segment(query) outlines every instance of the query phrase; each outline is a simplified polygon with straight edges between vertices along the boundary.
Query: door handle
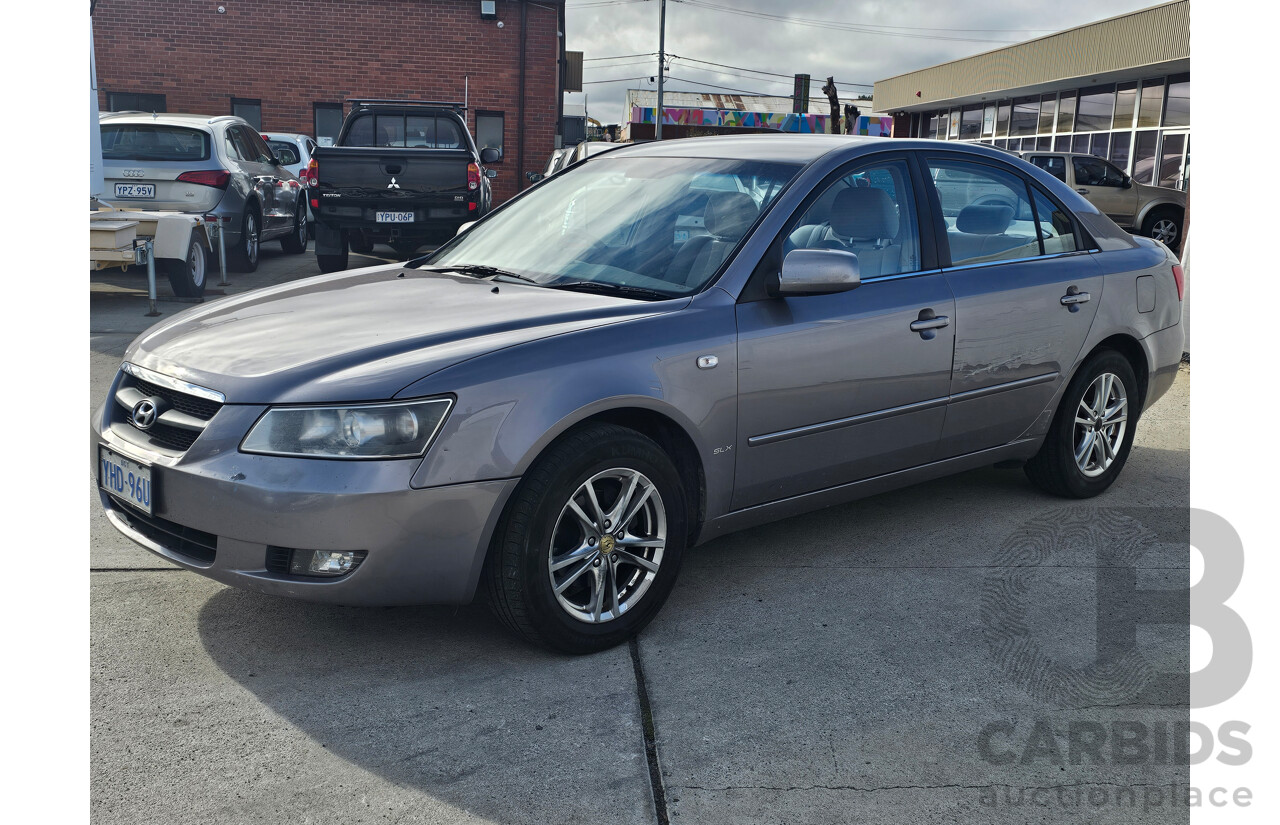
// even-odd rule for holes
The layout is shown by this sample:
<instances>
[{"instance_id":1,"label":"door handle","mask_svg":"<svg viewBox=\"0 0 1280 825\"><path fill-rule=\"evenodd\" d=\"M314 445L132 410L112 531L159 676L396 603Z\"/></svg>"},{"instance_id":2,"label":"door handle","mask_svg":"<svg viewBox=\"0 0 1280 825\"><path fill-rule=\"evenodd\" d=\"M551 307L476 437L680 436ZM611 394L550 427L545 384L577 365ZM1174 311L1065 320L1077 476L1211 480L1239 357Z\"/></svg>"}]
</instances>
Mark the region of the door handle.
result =
<instances>
[{"instance_id":1,"label":"door handle","mask_svg":"<svg viewBox=\"0 0 1280 825\"><path fill-rule=\"evenodd\" d=\"M1082 187L1080 187L1075 190L1080 194L1087 194L1089 193L1089 189Z\"/></svg>"},{"instance_id":2,"label":"door handle","mask_svg":"<svg viewBox=\"0 0 1280 825\"><path fill-rule=\"evenodd\" d=\"M1091 295L1086 292L1070 292L1060 298L1061 305L1074 308L1076 305L1086 303L1091 300Z\"/></svg>"},{"instance_id":3,"label":"door handle","mask_svg":"<svg viewBox=\"0 0 1280 825\"><path fill-rule=\"evenodd\" d=\"M948 316L936 316L931 318L922 319L912 322L909 326L910 330L914 332L921 332L945 327L949 325L949 320Z\"/></svg>"}]
</instances>

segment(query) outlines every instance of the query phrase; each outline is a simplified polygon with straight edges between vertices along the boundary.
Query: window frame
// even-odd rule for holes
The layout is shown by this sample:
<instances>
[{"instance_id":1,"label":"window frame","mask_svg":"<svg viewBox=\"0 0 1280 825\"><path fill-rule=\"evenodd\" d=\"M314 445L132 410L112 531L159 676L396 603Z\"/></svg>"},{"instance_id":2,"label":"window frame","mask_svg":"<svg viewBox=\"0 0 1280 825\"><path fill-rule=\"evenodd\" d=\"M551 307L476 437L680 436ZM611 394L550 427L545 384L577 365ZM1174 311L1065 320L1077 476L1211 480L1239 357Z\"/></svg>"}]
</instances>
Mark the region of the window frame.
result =
<instances>
[{"instance_id":1,"label":"window frame","mask_svg":"<svg viewBox=\"0 0 1280 825\"><path fill-rule=\"evenodd\" d=\"M315 143L318 147L321 134L318 114L322 111L336 112L338 116L337 132L330 136L332 145L336 145L342 131L343 124L345 120L345 108L343 103L328 101L313 101L313 128Z\"/></svg>"},{"instance_id":2,"label":"window frame","mask_svg":"<svg viewBox=\"0 0 1280 825\"><path fill-rule=\"evenodd\" d=\"M877 276L860 281L860 285L937 274L941 269L936 243L934 222L928 219L934 212L925 190L925 182L921 177L921 167L916 152L901 150L885 150L852 159L826 175L814 185L786 219L762 256L741 290L737 302L744 303L778 298L775 288L782 261L782 249L799 221L807 212L835 183L866 168L887 162L904 161L908 169L917 220L917 233L920 245L919 269L908 273Z\"/></svg>"},{"instance_id":3,"label":"window frame","mask_svg":"<svg viewBox=\"0 0 1280 825\"><path fill-rule=\"evenodd\" d=\"M107 105L106 112L139 111L158 113L167 113L167 98L165 93L125 91L105 91ZM112 100L114 96L123 96L126 95L137 97L142 96L159 98L160 108L138 108L134 107L116 108Z\"/></svg>"}]
</instances>

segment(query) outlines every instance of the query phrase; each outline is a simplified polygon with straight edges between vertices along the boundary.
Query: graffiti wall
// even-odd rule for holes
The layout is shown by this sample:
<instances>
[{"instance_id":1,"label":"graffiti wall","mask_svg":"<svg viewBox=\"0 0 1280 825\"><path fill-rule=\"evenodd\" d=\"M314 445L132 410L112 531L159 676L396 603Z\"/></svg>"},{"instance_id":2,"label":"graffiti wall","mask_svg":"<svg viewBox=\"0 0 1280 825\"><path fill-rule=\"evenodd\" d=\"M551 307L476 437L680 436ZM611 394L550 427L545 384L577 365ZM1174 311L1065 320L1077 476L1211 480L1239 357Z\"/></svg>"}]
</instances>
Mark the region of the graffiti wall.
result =
<instances>
[{"instance_id":1,"label":"graffiti wall","mask_svg":"<svg viewBox=\"0 0 1280 825\"><path fill-rule=\"evenodd\" d=\"M892 137L893 117L860 116L857 120L856 130L851 134L876 137Z\"/></svg>"},{"instance_id":2,"label":"graffiti wall","mask_svg":"<svg viewBox=\"0 0 1280 825\"><path fill-rule=\"evenodd\" d=\"M664 107L662 125L703 126L774 129L785 132L808 133L825 133L828 129L829 116L817 114L779 113L689 108L679 108ZM654 124L656 108L632 106L631 124Z\"/></svg>"}]
</instances>

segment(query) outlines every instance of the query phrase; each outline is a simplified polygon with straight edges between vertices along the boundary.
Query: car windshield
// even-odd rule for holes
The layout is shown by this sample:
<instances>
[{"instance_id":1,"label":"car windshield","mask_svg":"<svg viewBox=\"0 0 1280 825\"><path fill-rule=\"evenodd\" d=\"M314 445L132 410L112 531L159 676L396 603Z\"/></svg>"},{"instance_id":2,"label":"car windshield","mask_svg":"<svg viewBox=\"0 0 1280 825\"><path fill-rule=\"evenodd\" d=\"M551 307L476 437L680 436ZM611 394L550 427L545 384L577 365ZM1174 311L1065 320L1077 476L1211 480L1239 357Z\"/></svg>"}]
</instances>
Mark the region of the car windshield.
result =
<instances>
[{"instance_id":1,"label":"car windshield","mask_svg":"<svg viewBox=\"0 0 1280 825\"><path fill-rule=\"evenodd\" d=\"M604 157L554 177L441 248L425 264L431 268L464 267L501 270L545 286L613 292L636 297L673 297L693 293L709 282L730 257L753 223L799 169L799 165L744 160L640 157L634 158Z\"/></svg>"},{"instance_id":2,"label":"car windshield","mask_svg":"<svg viewBox=\"0 0 1280 825\"><path fill-rule=\"evenodd\" d=\"M210 138L208 133L193 129L148 123L144 124L121 124L105 125L100 128L103 157L107 160L122 160L185 161L209 160L210 155Z\"/></svg>"}]
</instances>

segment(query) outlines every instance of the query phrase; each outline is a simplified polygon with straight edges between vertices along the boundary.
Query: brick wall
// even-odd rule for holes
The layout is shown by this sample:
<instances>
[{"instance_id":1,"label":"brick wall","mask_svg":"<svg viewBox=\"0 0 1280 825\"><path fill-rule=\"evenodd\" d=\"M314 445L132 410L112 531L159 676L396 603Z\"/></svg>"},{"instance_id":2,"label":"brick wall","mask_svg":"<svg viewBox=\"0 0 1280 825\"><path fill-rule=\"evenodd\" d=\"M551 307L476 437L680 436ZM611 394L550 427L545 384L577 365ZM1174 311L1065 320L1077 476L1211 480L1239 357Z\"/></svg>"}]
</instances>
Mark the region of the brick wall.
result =
<instances>
[{"instance_id":1,"label":"brick wall","mask_svg":"<svg viewBox=\"0 0 1280 825\"><path fill-rule=\"evenodd\" d=\"M498 20L480 20L480 0L380 0L376 2L326 0L99 0L93 17L101 106L105 112L108 92L163 93L168 111L216 115L231 114L231 97L261 99L263 131L314 133L313 103L368 98L463 100L465 77L469 77L469 125L475 135L475 110L504 112L504 156L494 183L495 202L503 201L528 184L517 173L522 153L524 171L540 171L554 147L557 107L558 14L552 9L564 0L540 0L527 6L524 146L520 145L519 101L521 2L497 0Z\"/></svg>"}]
</instances>

